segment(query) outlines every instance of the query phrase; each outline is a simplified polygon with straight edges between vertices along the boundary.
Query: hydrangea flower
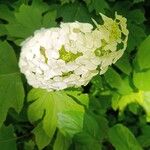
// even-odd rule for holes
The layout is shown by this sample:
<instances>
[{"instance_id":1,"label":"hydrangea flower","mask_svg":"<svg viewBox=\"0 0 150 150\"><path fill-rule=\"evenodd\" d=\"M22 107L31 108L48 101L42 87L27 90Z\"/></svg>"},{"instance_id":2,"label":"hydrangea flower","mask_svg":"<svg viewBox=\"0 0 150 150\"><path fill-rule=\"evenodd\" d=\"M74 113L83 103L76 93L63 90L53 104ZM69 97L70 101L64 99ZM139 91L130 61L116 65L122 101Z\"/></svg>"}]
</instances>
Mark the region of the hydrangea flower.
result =
<instances>
[{"instance_id":1,"label":"hydrangea flower","mask_svg":"<svg viewBox=\"0 0 150 150\"><path fill-rule=\"evenodd\" d=\"M92 77L99 73L102 74L107 70L109 65L116 62L122 55L127 45L128 31L126 25L126 19L121 16L116 14L115 20L107 17L102 14L101 15L104 23L101 25L94 21L96 25L96 29L93 29L92 25L88 23L72 22L74 23L61 23L60 27L58 27L47 29L41 28L43 29L35 31L34 36L30 37L22 43L22 46L19 64L22 73L24 73L26 77L29 84L36 88L41 88L49 90L47 91L57 90L61 90L70 87L80 87L81 85L85 85L90 81Z\"/></svg>"},{"instance_id":2,"label":"hydrangea flower","mask_svg":"<svg viewBox=\"0 0 150 150\"><path fill-rule=\"evenodd\" d=\"M117 15L117 12L115 15L115 19L110 18L102 14L100 14L103 20L103 24L102 25L97 23L95 20L93 20L95 24L97 27L93 32L97 38L97 39L101 44L94 52L95 54L99 59L100 74L102 74L106 72L109 66L117 61L123 54L127 46L128 35L129 33L127 29L127 22L126 18L122 17L121 15Z\"/></svg>"},{"instance_id":3,"label":"hydrangea flower","mask_svg":"<svg viewBox=\"0 0 150 150\"><path fill-rule=\"evenodd\" d=\"M85 23L73 22L75 23L62 23L59 28L42 29L35 32L33 37L29 38L22 43L22 47L19 64L22 73L24 73L26 77L29 84L36 88L41 88L46 89L50 91L55 90L59 90L64 89L68 87L78 87L82 85L86 85L91 79L94 76L98 73L97 69L97 64L94 63L94 58L91 57L91 50L90 38L92 31L93 26L91 24Z\"/></svg>"}]
</instances>

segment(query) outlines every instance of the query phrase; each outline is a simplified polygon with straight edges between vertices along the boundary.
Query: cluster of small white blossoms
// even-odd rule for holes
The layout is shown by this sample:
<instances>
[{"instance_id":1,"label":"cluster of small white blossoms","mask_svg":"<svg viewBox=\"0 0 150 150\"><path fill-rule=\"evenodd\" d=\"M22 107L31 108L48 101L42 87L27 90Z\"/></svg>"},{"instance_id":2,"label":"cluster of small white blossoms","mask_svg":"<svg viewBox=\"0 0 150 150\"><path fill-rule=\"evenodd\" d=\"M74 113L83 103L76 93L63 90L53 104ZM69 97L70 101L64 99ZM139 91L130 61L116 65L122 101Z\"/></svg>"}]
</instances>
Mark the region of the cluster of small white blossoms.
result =
<instances>
[{"instance_id":1,"label":"cluster of small white blossoms","mask_svg":"<svg viewBox=\"0 0 150 150\"><path fill-rule=\"evenodd\" d=\"M48 89L48 91L59 90L65 89L69 87L79 87L88 83L92 78L94 76L99 73L102 74L107 70L108 66L117 61L122 55L125 49L127 44L128 32L126 25L126 19L121 16L116 14L115 20L107 17L101 14L104 24L99 25L94 21L97 27L94 30L92 25L88 23L72 22L74 23L61 23L60 27L58 27L47 29L42 28L42 29L35 31L34 36L30 37L24 41L21 45L22 47L20 56L19 65L21 71L26 77L29 84L36 88Z\"/></svg>"}]
</instances>

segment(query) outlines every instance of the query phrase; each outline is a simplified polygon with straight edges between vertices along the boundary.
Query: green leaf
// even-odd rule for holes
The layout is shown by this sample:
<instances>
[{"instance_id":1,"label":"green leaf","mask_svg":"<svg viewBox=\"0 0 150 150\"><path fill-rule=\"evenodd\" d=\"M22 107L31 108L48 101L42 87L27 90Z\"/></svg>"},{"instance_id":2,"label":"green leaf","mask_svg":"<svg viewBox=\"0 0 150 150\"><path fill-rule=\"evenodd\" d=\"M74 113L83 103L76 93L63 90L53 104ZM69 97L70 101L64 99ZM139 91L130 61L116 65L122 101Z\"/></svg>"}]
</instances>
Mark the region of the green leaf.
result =
<instances>
[{"instance_id":1,"label":"green leaf","mask_svg":"<svg viewBox=\"0 0 150 150\"><path fill-rule=\"evenodd\" d=\"M59 129L64 136L69 137L73 137L73 135L82 131L83 125L83 111L82 113L79 111L73 110L75 111L71 110L70 111L68 110L64 111L66 112L60 113L58 115L58 124L57 122Z\"/></svg>"},{"instance_id":2,"label":"green leaf","mask_svg":"<svg viewBox=\"0 0 150 150\"><path fill-rule=\"evenodd\" d=\"M32 6L31 4L32 8L39 8L37 9L41 11L40 12L44 13L50 10L50 6L46 3L42 1L44 0L32 0ZM25 1L26 1L27 0L25 0ZM28 4L28 3L27 2L27 4Z\"/></svg>"},{"instance_id":3,"label":"green leaf","mask_svg":"<svg viewBox=\"0 0 150 150\"><path fill-rule=\"evenodd\" d=\"M94 117L96 120L98 124L100 131L104 131L103 132L99 132L99 137L101 142L103 142L103 139L107 138L108 134L108 128L109 130L108 121L104 116L99 115L95 115Z\"/></svg>"},{"instance_id":4,"label":"green leaf","mask_svg":"<svg viewBox=\"0 0 150 150\"><path fill-rule=\"evenodd\" d=\"M65 92L70 96L71 96L77 100L79 102L87 107L88 107L89 103L89 99L88 94L83 93L85 94L83 94L81 91L77 90L79 91L75 90L77 91L69 90Z\"/></svg>"},{"instance_id":5,"label":"green leaf","mask_svg":"<svg viewBox=\"0 0 150 150\"><path fill-rule=\"evenodd\" d=\"M129 56L125 53L114 65L118 67L121 71L128 75L131 73L132 69L131 65L129 61Z\"/></svg>"},{"instance_id":6,"label":"green leaf","mask_svg":"<svg viewBox=\"0 0 150 150\"><path fill-rule=\"evenodd\" d=\"M116 125L111 128L110 127L109 134L109 139L110 141L116 149L117 150L142 150L142 148L141 147L132 133L128 128L120 124L118 124Z\"/></svg>"},{"instance_id":7,"label":"green leaf","mask_svg":"<svg viewBox=\"0 0 150 150\"><path fill-rule=\"evenodd\" d=\"M140 90L146 91L150 91L150 70L146 70L148 71L138 72L134 72L133 77L134 85Z\"/></svg>"},{"instance_id":8,"label":"green leaf","mask_svg":"<svg viewBox=\"0 0 150 150\"><path fill-rule=\"evenodd\" d=\"M148 135L142 135L138 137L138 140L142 147L146 148L150 146L150 136Z\"/></svg>"},{"instance_id":9,"label":"green leaf","mask_svg":"<svg viewBox=\"0 0 150 150\"><path fill-rule=\"evenodd\" d=\"M136 115L138 115L139 111L139 105L136 103L132 103L128 105L128 107L129 111ZM132 118L131 119L132 121Z\"/></svg>"},{"instance_id":10,"label":"green leaf","mask_svg":"<svg viewBox=\"0 0 150 150\"><path fill-rule=\"evenodd\" d=\"M139 65L140 69L145 69L150 68L149 57L150 59L150 36L148 36L140 45L138 49L137 55L136 58Z\"/></svg>"},{"instance_id":11,"label":"green leaf","mask_svg":"<svg viewBox=\"0 0 150 150\"><path fill-rule=\"evenodd\" d=\"M0 58L1 56L0 63L0 69L1 67L0 71L0 75L4 75L2 76L6 75L4 74L13 75L13 73L19 73L18 65L17 62L15 54L11 46L6 42L0 42Z\"/></svg>"},{"instance_id":12,"label":"green leaf","mask_svg":"<svg viewBox=\"0 0 150 150\"><path fill-rule=\"evenodd\" d=\"M2 24L0 24L0 36L6 35L7 31L4 25Z\"/></svg>"},{"instance_id":13,"label":"green leaf","mask_svg":"<svg viewBox=\"0 0 150 150\"><path fill-rule=\"evenodd\" d=\"M5 26L8 32L8 38L15 41L17 38L16 44L18 44L19 45L23 40L32 35L33 35L34 31L44 27L48 28L49 27L56 26L56 21L55 23L56 16L56 12L53 10L48 11L48 5L44 3L37 1L33 1L32 5L27 5L23 4L20 6L18 11L8 11L14 16L11 21L10 18Z\"/></svg>"},{"instance_id":14,"label":"green leaf","mask_svg":"<svg viewBox=\"0 0 150 150\"><path fill-rule=\"evenodd\" d=\"M96 76L92 78L91 82L92 84L90 91L91 92L93 96L97 94L102 90L103 90L102 76L100 76L99 74L97 75Z\"/></svg>"},{"instance_id":15,"label":"green leaf","mask_svg":"<svg viewBox=\"0 0 150 150\"><path fill-rule=\"evenodd\" d=\"M50 140L51 140L56 129L57 123L57 116L56 112L55 101L53 99L53 95L50 94L52 93L45 91L47 90L36 89L32 89L29 93L28 97L28 101L31 102L33 101L33 103L29 106L28 111L28 116L30 121L33 122L37 121L38 120L43 118L44 112L46 113L44 118L43 121L43 128L45 131Z\"/></svg>"},{"instance_id":16,"label":"green leaf","mask_svg":"<svg viewBox=\"0 0 150 150\"><path fill-rule=\"evenodd\" d=\"M117 94L114 94L112 100L112 106L114 110L115 110L119 109L120 113L123 112L127 105L132 103L136 103L143 107L144 111L145 109L146 117L147 121L150 122L150 91L147 92L141 91L137 92L133 92L129 94L121 96Z\"/></svg>"},{"instance_id":17,"label":"green leaf","mask_svg":"<svg viewBox=\"0 0 150 150\"><path fill-rule=\"evenodd\" d=\"M35 143L31 140L29 141L24 143L24 150L33 150L35 146Z\"/></svg>"},{"instance_id":18,"label":"green leaf","mask_svg":"<svg viewBox=\"0 0 150 150\"><path fill-rule=\"evenodd\" d=\"M132 91L133 93L133 90L130 84L131 84L132 81L131 81L129 77L124 77L126 78L122 79L122 84L121 84L119 88L118 86L118 92L123 95L130 94Z\"/></svg>"},{"instance_id":19,"label":"green leaf","mask_svg":"<svg viewBox=\"0 0 150 150\"><path fill-rule=\"evenodd\" d=\"M16 21L22 25L30 29L31 29L31 31L35 29L40 27L41 21L41 13L38 9L34 8L30 9L32 8L29 6L27 6L23 4L19 9L19 12L17 13L15 13ZM38 20L37 18L38 16Z\"/></svg>"},{"instance_id":20,"label":"green leaf","mask_svg":"<svg viewBox=\"0 0 150 150\"><path fill-rule=\"evenodd\" d=\"M5 120L9 108L14 108L19 113L22 108L24 100L24 91L20 75L20 71L19 73L16 57L15 54L13 50L9 45L7 42L0 42L0 64L0 92L0 127Z\"/></svg>"},{"instance_id":21,"label":"green leaf","mask_svg":"<svg viewBox=\"0 0 150 150\"><path fill-rule=\"evenodd\" d=\"M138 9L130 10L129 7L127 11L125 6L125 11L127 19L127 26L129 30L129 35L127 49L129 52L133 50L134 50L134 48L139 46L142 41L143 41L146 36L144 22L145 21L144 12L142 10Z\"/></svg>"},{"instance_id":22,"label":"green leaf","mask_svg":"<svg viewBox=\"0 0 150 150\"><path fill-rule=\"evenodd\" d=\"M97 150L101 150L101 145L99 141L94 139L93 137L87 134L84 133L82 134L81 135L76 138L78 138L78 142L76 141L77 142L75 146L75 150L93 150L91 149Z\"/></svg>"},{"instance_id":23,"label":"green leaf","mask_svg":"<svg viewBox=\"0 0 150 150\"><path fill-rule=\"evenodd\" d=\"M133 0L133 3L137 3L144 2L144 0Z\"/></svg>"},{"instance_id":24,"label":"green leaf","mask_svg":"<svg viewBox=\"0 0 150 150\"><path fill-rule=\"evenodd\" d=\"M132 51L134 48L139 46L142 41L143 41L146 36L144 28L139 25L137 25L132 22L128 21L129 36L128 41L127 49L128 51Z\"/></svg>"},{"instance_id":25,"label":"green leaf","mask_svg":"<svg viewBox=\"0 0 150 150\"><path fill-rule=\"evenodd\" d=\"M144 109L146 113L146 118L149 123L150 121L150 91L146 92L144 92L143 95L143 101L142 106Z\"/></svg>"},{"instance_id":26,"label":"green leaf","mask_svg":"<svg viewBox=\"0 0 150 150\"><path fill-rule=\"evenodd\" d=\"M1 11L0 15L0 19L2 19L9 22L14 22L14 17L15 19L14 15L9 9L6 5L2 5L1 3L0 8L0 13Z\"/></svg>"},{"instance_id":27,"label":"green leaf","mask_svg":"<svg viewBox=\"0 0 150 150\"><path fill-rule=\"evenodd\" d=\"M140 103L141 102L139 98L141 98L141 93L129 93L131 94L121 96L117 94L114 94L112 98L112 106L114 110L120 109L119 110L120 112L124 112L123 111L128 104L133 103L138 103L139 102Z\"/></svg>"},{"instance_id":28,"label":"green leaf","mask_svg":"<svg viewBox=\"0 0 150 150\"><path fill-rule=\"evenodd\" d=\"M139 9L135 9L131 11L130 11L128 15L128 19L132 22L138 24L142 24L146 19L143 12Z\"/></svg>"},{"instance_id":29,"label":"green leaf","mask_svg":"<svg viewBox=\"0 0 150 150\"><path fill-rule=\"evenodd\" d=\"M33 122L43 118L42 122L42 126L45 132L49 138L49 140L51 140L55 132L57 126L59 128L60 132L64 134L66 136L72 137L73 135L74 134L81 131L83 126L83 120L84 110L83 106L82 106L78 104L70 97L63 91L53 92L49 92L45 90L39 89L32 89L29 93L28 98L28 102L32 102L29 107L28 110L28 116L30 121Z\"/></svg>"},{"instance_id":30,"label":"green leaf","mask_svg":"<svg viewBox=\"0 0 150 150\"><path fill-rule=\"evenodd\" d=\"M109 7L106 1L104 0L87 0L89 1L85 0L84 0L88 7L90 12L94 10L96 11L96 14L103 13L105 13L105 10L109 8Z\"/></svg>"},{"instance_id":31,"label":"green leaf","mask_svg":"<svg viewBox=\"0 0 150 150\"><path fill-rule=\"evenodd\" d=\"M72 2L72 3L76 1L74 0L60 0L62 5L67 3Z\"/></svg>"},{"instance_id":32,"label":"green leaf","mask_svg":"<svg viewBox=\"0 0 150 150\"><path fill-rule=\"evenodd\" d=\"M121 76L112 68L109 68L105 74L104 75L107 82L112 88L119 88L121 86L122 82Z\"/></svg>"},{"instance_id":33,"label":"green leaf","mask_svg":"<svg viewBox=\"0 0 150 150\"><path fill-rule=\"evenodd\" d=\"M116 1L115 5L112 7L111 8L113 11L113 13L117 11L117 13L118 13L126 17L127 17L131 7L132 7L133 3L132 5L132 2L128 1ZM115 0L111 0L113 1Z\"/></svg>"},{"instance_id":34,"label":"green leaf","mask_svg":"<svg viewBox=\"0 0 150 150\"><path fill-rule=\"evenodd\" d=\"M71 143L71 139L67 137L66 137L62 134L59 132L58 131L57 135L53 148L53 150L68 150L69 147Z\"/></svg>"},{"instance_id":35,"label":"green leaf","mask_svg":"<svg viewBox=\"0 0 150 150\"><path fill-rule=\"evenodd\" d=\"M12 125L10 125L7 127L3 125L0 129L0 146L2 149L3 150L17 150L16 143L16 137L14 135L14 130Z\"/></svg>"},{"instance_id":36,"label":"green leaf","mask_svg":"<svg viewBox=\"0 0 150 150\"><path fill-rule=\"evenodd\" d=\"M53 27L56 26L55 17L56 19L56 15L57 13L55 9L54 11L50 11L46 13L43 17L42 24L45 28Z\"/></svg>"},{"instance_id":37,"label":"green leaf","mask_svg":"<svg viewBox=\"0 0 150 150\"><path fill-rule=\"evenodd\" d=\"M137 138L139 142L142 146L143 147L145 148L150 146L150 126L149 125L145 125L141 127L142 133L143 134L139 134L141 135Z\"/></svg>"},{"instance_id":38,"label":"green leaf","mask_svg":"<svg viewBox=\"0 0 150 150\"><path fill-rule=\"evenodd\" d=\"M8 30L10 36L13 37L21 38L25 38L31 35L32 35L35 30L40 29L41 25L41 20L42 18L40 10L36 9L38 8L33 8L30 6L24 5L24 4L19 8L19 12L15 13L15 20L17 20L13 23L11 22L10 21L8 25L6 25L6 29ZM18 31L19 29L19 33Z\"/></svg>"},{"instance_id":39,"label":"green leaf","mask_svg":"<svg viewBox=\"0 0 150 150\"><path fill-rule=\"evenodd\" d=\"M97 150L101 150L101 137L102 133L101 135L101 130L98 123L95 118L91 115L89 114L85 114L84 121L84 127L82 132L75 135L74 140L76 144L75 147L76 150L90 150L92 149ZM102 128L103 130L105 125L106 128L105 124L106 126L105 121Z\"/></svg>"},{"instance_id":40,"label":"green leaf","mask_svg":"<svg viewBox=\"0 0 150 150\"><path fill-rule=\"evenodd\" d=\"M70 4L64 5L58 9L58 17L62 17L63 18L63 22L74 22L76 19L76 21L85 22L90 22L88 23L92 22L91 17L88 11L84 5L77 3L72 3L74 4Z\"/></svg>"},{"instance_id":41,"label":"green leaf","mask_svg":"<svg viewBox=\"0 0 150 150\"><path fill-rule=\"evenodd\" d=\"M37 128L34 128L34 130L32 132L35 136L36 143L39 149L41 150L42 149L50 143L51 139L46 133L44 129L43 130L43 125L44 124L40 123L35 127Z\"/></svg>"}]
</instances>

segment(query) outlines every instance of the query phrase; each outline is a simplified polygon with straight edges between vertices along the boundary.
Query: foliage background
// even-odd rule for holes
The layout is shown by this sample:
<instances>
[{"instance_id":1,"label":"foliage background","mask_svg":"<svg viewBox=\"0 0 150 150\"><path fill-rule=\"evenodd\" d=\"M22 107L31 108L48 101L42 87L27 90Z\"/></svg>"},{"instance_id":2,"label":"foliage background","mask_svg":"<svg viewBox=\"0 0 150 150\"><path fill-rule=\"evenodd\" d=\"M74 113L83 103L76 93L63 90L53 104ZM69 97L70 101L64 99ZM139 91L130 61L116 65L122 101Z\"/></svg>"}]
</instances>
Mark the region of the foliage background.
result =
<instances>
[{"instance_id":1,"label":"foliage background","mask_svg":"<svg viewBox=\"0 0 150 150\"><path fill-rule=\"evenodd\" d=\"M150 149L150 66L150 16L149 12L150 8L150 0L42 0L0 0L0 127L0 149L5 150L34 150L41 149L48 150L52 149L57 150L64 150L68 149L73 150L115 150L139 150L143 149L148 150ZM46 138L43 130L41 130L40 125L37 127L38 122L34 123L31 123L31 118L27 114L30 104L27 100L27 93L30 91L31 87L27 84L24 76L20 74L17 63L19 58L20 48L19 44L36 30L42 27L51 27L58 26L61 21L66 22L79 21L92 23L91 18L93 18L99 22L100 20L99 12L106 14L110 17L114 17L115 11L127 18L128 22L129 35L128 46L123 56L116 64L112 65L104 75L94 77L90 83L85 87L78 89L79 95L74 93L74 96L84 100L83 95L89 96L89 107L85 107L86 111L84 118L83 131L79 133L74 132L71 138L62 134L57 130L53 136L51 142ZM76 130L75 124L70 124L67 129ZM36 111L31 113L35 118Z\"/></svg>"}]
</instances>

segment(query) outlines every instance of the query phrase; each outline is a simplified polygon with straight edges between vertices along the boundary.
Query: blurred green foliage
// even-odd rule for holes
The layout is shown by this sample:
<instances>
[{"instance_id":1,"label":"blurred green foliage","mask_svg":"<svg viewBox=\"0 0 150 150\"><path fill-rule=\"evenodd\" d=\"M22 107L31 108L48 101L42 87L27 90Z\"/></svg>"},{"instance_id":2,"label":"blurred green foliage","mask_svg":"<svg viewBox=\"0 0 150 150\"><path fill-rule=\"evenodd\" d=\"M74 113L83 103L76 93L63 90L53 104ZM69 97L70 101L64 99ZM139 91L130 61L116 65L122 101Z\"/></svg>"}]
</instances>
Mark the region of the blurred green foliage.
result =
<instances>
[{"instance_id":1,"label":"blurred green foliage","mask_svg":"<svg viewBox=\"0 0 150 150\"><path fill-rule=\"evenodd\" d=\"M150 6L150 0L0 0L0 127L0 149L5 150L36 150L40 149L49 150L102 150L150 150L150 59ZM20 51L20 43L29 36L36 30L42 27L48 28L58 26L61 21L66 22L79 21L92 23L91 18L95 18L96 22L100 20L99 13L103 13L113 18L115 11L127 18L128 22L129 35L128 46L122 58L116 64L112 65L104 75L94 77L90 83L86 87L76 90L72 89L72 92L68 91L66 95L62 98L65 102L62 106L62 110L53 110L54 106L53 99L49 97L49 102L46 102L44 106L40 107L43 92L39 91L35 91L36 95L41 95L35 98L31 93L27 101L27 94L31 88L26 82L25 78L20 73L17 66L17 62ZM45 118L47 111L50 116L56 115L54 111L59 111L62 118L57 126L55 123L55 118ZM85 109L85 113L82 131L78 123L81 118L83 106ZM71 107L68 114L64 111L68 106L64 105L68 99ZM36 100L30 104L29 100ZM57 107L62 104L57 102ZM77 113L72 113L75 109ZM89 95L89 105L87 108L88 102ZM80 115L78 111L82 111Z\"/></svg>"}]
</instances>

